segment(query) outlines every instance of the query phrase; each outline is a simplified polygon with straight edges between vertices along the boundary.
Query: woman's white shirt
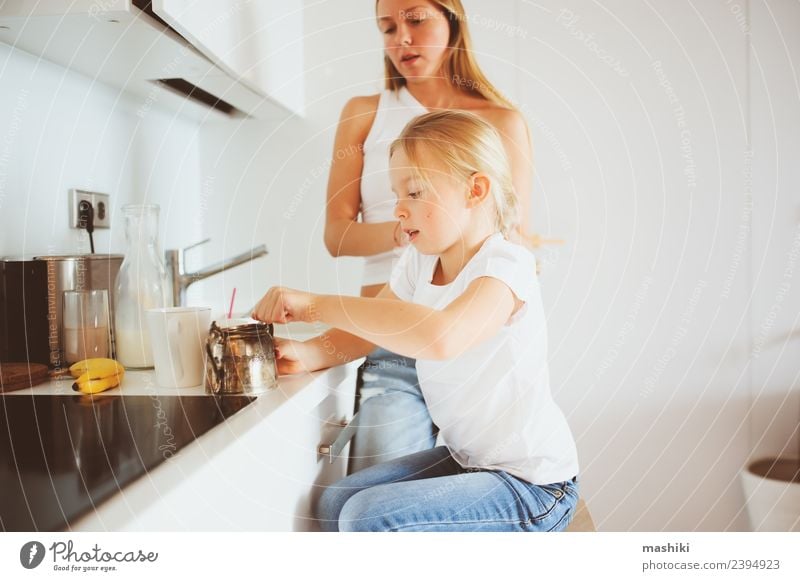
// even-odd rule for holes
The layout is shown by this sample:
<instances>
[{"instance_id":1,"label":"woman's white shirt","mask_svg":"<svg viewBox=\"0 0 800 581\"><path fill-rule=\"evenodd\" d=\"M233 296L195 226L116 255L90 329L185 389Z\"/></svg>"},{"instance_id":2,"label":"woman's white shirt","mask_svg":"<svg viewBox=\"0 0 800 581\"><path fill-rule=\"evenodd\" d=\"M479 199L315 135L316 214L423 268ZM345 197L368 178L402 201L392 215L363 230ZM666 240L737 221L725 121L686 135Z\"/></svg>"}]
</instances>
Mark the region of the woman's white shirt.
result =
<instances>
[{"instance_id":1,"label":"woman's white shirt","mask_svg":"<svg viewBox=\"0 0 800 581\"><path fill-rule=\"evenodd\" d=\"M369 133L363 145L363 166L360 185L361 193L361 220L365 223L375 223L395 221L394 212L396 197L392 191L389 175L389 146L400 134L406 124L416 117L429 112L410 93L405 86L397 91L385 90L381 93L377 110ZM392 251L366 257L364 263L363 286L385 283L389 280L393 266L403 249L398 248Z\"/></svg>"}]
</instances>

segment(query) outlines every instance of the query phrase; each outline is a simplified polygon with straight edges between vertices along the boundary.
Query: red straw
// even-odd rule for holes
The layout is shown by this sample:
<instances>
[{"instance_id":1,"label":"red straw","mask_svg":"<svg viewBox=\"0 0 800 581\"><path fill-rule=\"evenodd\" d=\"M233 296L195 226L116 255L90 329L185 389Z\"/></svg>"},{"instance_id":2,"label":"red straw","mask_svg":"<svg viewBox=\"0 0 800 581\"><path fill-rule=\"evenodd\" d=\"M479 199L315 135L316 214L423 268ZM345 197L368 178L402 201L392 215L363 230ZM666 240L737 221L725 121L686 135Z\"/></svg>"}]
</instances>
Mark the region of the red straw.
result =
<instances>
[{"instance_id":1,"label":"red straw","mask_svg":"<svg viewBox=\"0 0 800 581\"><path fill-rule=\"evenodd\" d=\"M236 294L236 287L234 287L232 294L228 315L227 319L231 319L232 317L233 310L234 306L234 302Z\"/></svg>"}]
</instances>

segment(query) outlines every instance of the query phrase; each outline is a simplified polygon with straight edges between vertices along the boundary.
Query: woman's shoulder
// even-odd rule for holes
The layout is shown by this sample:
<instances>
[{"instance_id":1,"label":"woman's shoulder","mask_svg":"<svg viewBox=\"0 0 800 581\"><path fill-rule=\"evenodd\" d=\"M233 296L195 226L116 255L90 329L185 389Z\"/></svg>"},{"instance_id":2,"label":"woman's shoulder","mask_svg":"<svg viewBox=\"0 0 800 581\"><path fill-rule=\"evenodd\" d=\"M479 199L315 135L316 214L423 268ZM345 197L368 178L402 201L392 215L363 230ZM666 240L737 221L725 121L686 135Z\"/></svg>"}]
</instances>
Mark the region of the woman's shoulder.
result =
<instances>
[{"instance_id":1,"label":"woman's shoulder","mask_svg":"<svg viewBox=\"0 0 800 581\"><path fill-rule=\"evenodd\" d=\"M365 138L374 121L377 111L381 94L375 94L375 95L351 97L344 106L340 118L340 126L358 134Z\"/></svg>"},{"instance_id":2,"label":"woman's shoulder","mask_svg":"<svg viewBox=\"0 0 800 581\"><path fill-rule=\"evenodd\" d=\"M483 101L483 103L476 103L474 107L470 111L485 119L502 134L516 134L521 130L527 131L527 123L522 113L518 110L487 101Z\"/></svg>"},{"instance_id":3,"label":"woman's shoulder","mask_svg":"<svg viewBox=\"0 0 800 581\"><path fill-rule=\"evenodd\" d=\"M380 101L381 93L379 93L372 95L363 95L350 98L345 105L345 109L352 109L356 111L363 112L371 110L376 110Z\"/></svg>"},{"instance_id":4,"label":"woman's shoulder","mask_svg":"<svg viewBox=\"0 0 800 581\"><path fill-rule=\"evenodd\" d=\"M346 103L342 111L342 119L348 119L357 120L361 122L368 120L371 125L379 105L381 94L379 94L363 96L356 96L349 99Z\"/></svg>"}]
</instances>

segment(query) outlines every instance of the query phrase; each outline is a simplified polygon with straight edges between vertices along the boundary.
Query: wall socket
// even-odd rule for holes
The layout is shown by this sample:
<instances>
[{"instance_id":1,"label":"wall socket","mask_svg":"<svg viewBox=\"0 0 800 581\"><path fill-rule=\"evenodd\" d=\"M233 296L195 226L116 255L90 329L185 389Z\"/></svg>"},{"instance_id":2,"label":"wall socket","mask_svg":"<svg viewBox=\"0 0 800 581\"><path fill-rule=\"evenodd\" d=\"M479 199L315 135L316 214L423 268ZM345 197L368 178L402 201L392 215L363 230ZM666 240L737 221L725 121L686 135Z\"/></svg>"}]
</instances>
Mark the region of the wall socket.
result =
<instances>
[{"instance_id":1,"label":"wall socket","mask_svg":"<svg viewBox=\"0 0 800 581\"><path fill-rule=\"evenodd\" d=\"M76 189L70 189L68 198L69 200L69 219L71 228L80 228L79 209L79 204L85 200L92 204L94 211L94 228L110 228L110 216L109 195L100 193Z\"/></svg>"}]
</instances>

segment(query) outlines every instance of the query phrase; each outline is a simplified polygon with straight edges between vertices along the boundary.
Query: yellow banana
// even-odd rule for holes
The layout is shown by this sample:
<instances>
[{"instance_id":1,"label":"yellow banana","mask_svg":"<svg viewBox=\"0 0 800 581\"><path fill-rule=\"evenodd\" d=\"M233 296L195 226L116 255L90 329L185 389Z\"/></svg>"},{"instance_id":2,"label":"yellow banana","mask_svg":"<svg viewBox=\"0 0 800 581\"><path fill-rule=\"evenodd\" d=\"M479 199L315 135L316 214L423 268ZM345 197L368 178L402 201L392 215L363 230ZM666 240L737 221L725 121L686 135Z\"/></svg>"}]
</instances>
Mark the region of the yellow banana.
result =
<instances>
[{"instance_id":1,"label":"yellow banana","mask_svg":"<svg viewBox=\"0 0 800 581\"><path fill-rule=\"evenodd\" d=\"M74 363L69 369L72 376L77 378L86 373L91 373L93 377L104 377L120 373L124 373L124 367L115 360L106 358L91 358Z\"/></svg>"},{"instance_id":2,"label":"yellow banana","mask_svg":"<svg viewBox=\"0 0 800 581\"><path fill-rule=\"evenodd\" d=\"M77 378L73 385L73 390L86 394L95 394L116 387L121 384L125 373L124 367L114 360L102 358L95 358L82 361L77 363L70 367L70 372Z\"/></svg>"},{"instance_id":3,"label":"yellow banana","mask_svg":"<svg viewBox=\"0 0 800 581\"><path fill-rule=\"evenodd\" d=\"M120 376L115 375L103 378L89 378L83 379L83 376L73 384L73 390L78 391L84 394L96 394L112 388L117 387L120 383Z\"/></svg>"}]
</instances>

